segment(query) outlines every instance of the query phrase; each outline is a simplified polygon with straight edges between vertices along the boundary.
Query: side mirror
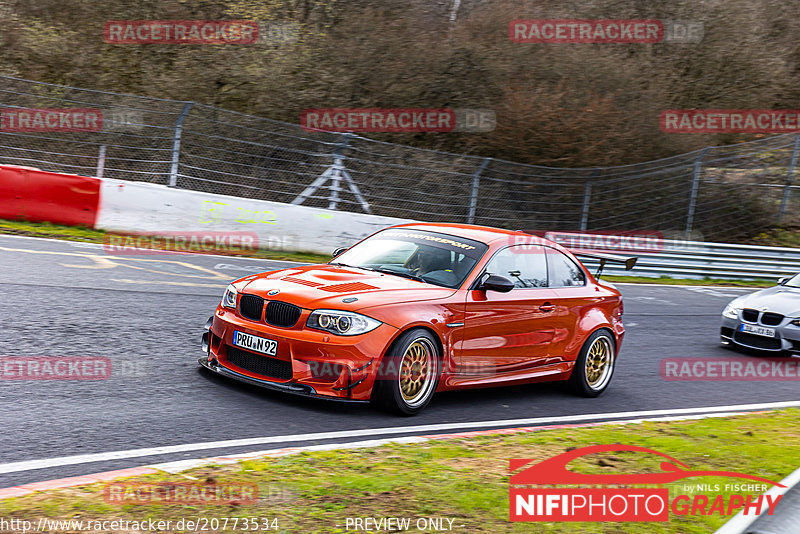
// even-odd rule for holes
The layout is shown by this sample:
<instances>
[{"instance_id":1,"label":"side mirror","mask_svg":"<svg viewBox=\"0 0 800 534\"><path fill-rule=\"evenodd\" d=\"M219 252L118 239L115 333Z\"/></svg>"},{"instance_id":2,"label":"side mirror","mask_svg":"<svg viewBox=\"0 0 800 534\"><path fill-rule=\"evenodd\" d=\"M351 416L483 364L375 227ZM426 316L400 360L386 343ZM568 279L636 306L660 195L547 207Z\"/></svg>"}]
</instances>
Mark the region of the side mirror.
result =
<instances>
[{"instance_id":1,"label":"side mirror","mask_svg":"<svg viewBox=\"0 0 800 534\"><path fill-rule=\"evenodd\" d=\"M481 289L486 290L497 291L502 293L506 293L512 290L515 286L514 282L500 275L490 274L481 285Z\"/></svg>"},{"instance_id":2,"label":"side mirror","mask_svg":"<svg viewBox=\"0 0 800 534\"><path fill-rule=\"evenodd\" d=\"M347 250L348 250L348 247L341 247L336 249L335 249L332 254L333 259L334 258L340 255Z\"/></svg>"},{"instance_id":3,"label":"side mirror","mask_svg":"<svg viewBox=\"0 0 800 534\"><path fill-rule=\"evenodd\" d=\"M778 279L778 285L784 285L789 279L788 277L785 277Z\"/></svg>"}]
</instances>

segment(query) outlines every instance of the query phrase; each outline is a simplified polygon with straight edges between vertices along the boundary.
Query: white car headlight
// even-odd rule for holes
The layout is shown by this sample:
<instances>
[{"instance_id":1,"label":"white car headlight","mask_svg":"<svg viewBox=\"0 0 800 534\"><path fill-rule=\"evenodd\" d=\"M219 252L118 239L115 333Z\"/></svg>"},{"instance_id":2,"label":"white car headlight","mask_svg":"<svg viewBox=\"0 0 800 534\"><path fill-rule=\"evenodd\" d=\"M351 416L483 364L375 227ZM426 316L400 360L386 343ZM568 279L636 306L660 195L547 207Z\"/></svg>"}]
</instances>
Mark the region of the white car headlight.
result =
<instances>
[{"instance_id":1,"label":"white car headlight","mask_svg":"<svg viewBox=\"0 0 800 534\"><path fill-rule=\"evenodd\" d=\"M237 299L237 290L233 285L229 285L226 289L222 299L221 303L223 307L232 309L236 309Z\"/></svg>"},{"instance_id":2,"label":"white car headlight","mask_svg":"<svg viewBox=\"0 0 800 534\"><path fill-rule=\"evenodd\" d=\"M732 319L738 319L739 314L743 308L743 306L735 300L727 305L723 311L722 314L724 317Z\"/></svg>"},{"instance_id":3,"label":"white car headlight","mask_svg":"<svg viewBox=\"0 0 800 534\"><path fill-rule=\"evenodd\" d=\"M310 315L307 321L307 327L320 330L326 331L336 335L343 335L347 336L363 334L373 330L382 324L381 322L366 316L351 312L334 310L315 310Z\"/></svg>"}]
</instances>

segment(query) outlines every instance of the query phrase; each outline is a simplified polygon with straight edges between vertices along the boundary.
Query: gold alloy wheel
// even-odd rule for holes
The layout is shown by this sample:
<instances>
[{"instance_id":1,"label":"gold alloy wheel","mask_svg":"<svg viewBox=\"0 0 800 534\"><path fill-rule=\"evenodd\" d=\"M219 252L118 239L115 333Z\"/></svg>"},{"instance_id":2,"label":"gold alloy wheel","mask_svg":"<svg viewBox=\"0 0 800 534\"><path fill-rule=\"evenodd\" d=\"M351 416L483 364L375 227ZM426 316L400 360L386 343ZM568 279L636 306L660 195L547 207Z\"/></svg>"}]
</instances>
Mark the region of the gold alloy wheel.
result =
<instances>
[{"instance_id":1,"label":"gold alloy wheel","mask_svg":"<svg viewBox=\"0 0 800 534\"><path fill-rule=\"evenodd\" d=\"M586 356L585 369L586 378L588 386L594 390L601 390L606 386L611 377L613 370L614 360L614 356L610 341L604 335L594 340Z\"/></svg>"},{"instance_id":2,"label":"gold alloy wheel","mask_svg":"<svg viewBox=\"0 0 800 534\"><path fill-rule=\"evenodd\" d=\"M404 401L409 407L416 407L426 400L434 383L437 360L436 352L430 340L421 337L416 339L409 344L401 360L399 368L399 381L400 391Z\"/></svg>"}]
</instances>

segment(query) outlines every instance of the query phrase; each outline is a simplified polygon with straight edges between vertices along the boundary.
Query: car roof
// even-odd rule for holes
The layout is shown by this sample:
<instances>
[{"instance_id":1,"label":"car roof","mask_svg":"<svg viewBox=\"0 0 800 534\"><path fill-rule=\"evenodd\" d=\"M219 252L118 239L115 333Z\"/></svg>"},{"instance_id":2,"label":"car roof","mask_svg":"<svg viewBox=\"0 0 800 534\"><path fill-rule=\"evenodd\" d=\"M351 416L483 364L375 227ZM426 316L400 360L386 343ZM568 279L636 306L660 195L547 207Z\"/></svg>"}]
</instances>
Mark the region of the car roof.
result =
<instances>
[{"instance_id":1,"label":"car roof","mask_svg":"<svg viewBox=\"0 0 800 534\"><path fill-rule=\"evenodd\" d=\"M522 232L484 226L464 224L446 223L411 223L395 226L445 233L455 236L470 239L488 244L499 239L508 239L508 235L529 235Z\"/></svg>"}]
</instances>

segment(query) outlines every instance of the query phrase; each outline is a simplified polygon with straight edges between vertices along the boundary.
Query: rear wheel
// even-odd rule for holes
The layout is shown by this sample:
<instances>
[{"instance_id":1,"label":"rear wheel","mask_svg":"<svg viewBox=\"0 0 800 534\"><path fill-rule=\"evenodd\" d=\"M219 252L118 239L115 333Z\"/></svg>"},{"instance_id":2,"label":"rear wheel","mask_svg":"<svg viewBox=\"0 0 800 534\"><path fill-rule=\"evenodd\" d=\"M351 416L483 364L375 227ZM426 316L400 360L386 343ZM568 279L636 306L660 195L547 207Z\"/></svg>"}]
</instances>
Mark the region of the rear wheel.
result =
<instances>
[{"instance_id":1,"label":"rear wheel","mask_svg":"<svg viewBox=\"0 0 800 534\"><path fill-rule=\"evenodd\" d=\"M373 390L371 400L377 406L385 410L402 415L414 415L420 411L429 403L438 384L441 364L441 355L435 338L428 331L421 329L413 329L403 334L397 339L384 357Z\"/></svg>"},{"instance_id":2,"label":"rear wheel","mask_svg":"<svg viewBox=\"0 0 800 534\"><path fill-rule=\"evenodd\" d=\"M596 397L605 391L611 380L615 367L615 344L612 335L606 330L599 330L594 333L586 340L576 360L569 382L570 389L577 394L588 397Z\"/></svg>"}]
</instances>

